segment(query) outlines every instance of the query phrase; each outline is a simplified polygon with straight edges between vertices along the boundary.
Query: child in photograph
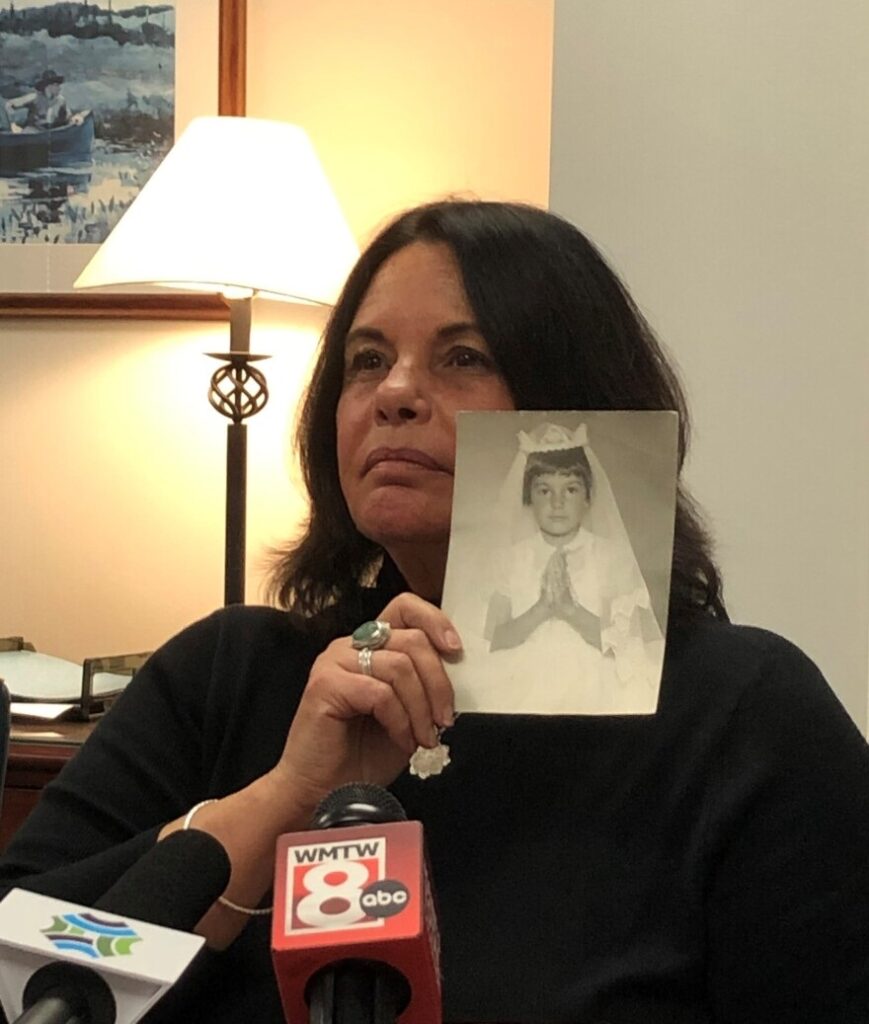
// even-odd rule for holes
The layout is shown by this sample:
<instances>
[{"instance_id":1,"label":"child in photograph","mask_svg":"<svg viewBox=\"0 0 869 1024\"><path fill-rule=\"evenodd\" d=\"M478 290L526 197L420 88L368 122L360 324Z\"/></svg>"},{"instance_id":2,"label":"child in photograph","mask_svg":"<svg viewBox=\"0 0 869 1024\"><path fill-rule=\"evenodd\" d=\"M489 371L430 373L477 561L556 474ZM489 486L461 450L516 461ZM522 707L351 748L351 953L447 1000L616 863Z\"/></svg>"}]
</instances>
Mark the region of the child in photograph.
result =
<instances>
[{"instance_id":1,"label":"child in photograph","mask_svg":"<svg viewBox=\"0 0 869 1024\"><path fill-rule=\"evenodd\" d=\"M588 685L600 681L601 675L622 685L657 685L663 648L662 634L652 609L649 594L621 520L606 473L590 448L584 423L573 431L554 423L545 423L528 433L519 433L519 451L504 488L504 500L511 503L521 492L521 508L513 526L506 579L489 601L485 633L493 653L533 645L549 663L557 652L567 657L563 668Z\"/></svg>"}]
</instances>

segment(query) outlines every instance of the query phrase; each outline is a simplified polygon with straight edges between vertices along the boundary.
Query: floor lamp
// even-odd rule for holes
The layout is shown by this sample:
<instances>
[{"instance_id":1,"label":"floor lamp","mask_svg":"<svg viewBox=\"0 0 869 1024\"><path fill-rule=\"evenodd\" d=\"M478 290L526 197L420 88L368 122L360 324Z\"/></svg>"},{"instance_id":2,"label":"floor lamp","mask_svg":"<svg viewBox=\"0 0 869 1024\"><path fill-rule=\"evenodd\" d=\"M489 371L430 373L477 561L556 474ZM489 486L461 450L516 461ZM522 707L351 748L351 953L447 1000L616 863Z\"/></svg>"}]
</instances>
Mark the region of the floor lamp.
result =
<instances>
[{"instance_id":1,"label":"floor lamp","mask_svg":"<svg viewBox=\"0 0 869 1024\"><path fill-rule=\"evenodd\" d=\"M207 353L223 363L214 373L208 398L212 406L229 420L227 433L225 565L225 604L243 603L245 587L246 507L246 420L264 407L268 397L266 378L255 362L267 357L250 353L251 297L331 305L359 252L307 134L298 126L244 117L206 117L193 120L75 282L75 288L127 285L154 285L224 294L230 307L230 344L228 353Z\"/></svg>"}]
</instances>

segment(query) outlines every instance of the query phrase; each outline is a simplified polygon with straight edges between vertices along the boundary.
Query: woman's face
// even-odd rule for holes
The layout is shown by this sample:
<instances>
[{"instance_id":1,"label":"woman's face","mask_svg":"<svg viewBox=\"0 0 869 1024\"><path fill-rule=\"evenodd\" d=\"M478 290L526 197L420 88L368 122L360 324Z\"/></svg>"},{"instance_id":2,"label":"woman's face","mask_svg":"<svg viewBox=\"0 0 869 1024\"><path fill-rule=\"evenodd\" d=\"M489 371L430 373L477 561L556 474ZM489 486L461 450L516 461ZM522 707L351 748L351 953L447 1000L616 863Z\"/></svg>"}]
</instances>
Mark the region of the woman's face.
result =
<instances>
[{"instance_id":1,"label":"woman's face","mask_svg":"<svg viewBox=\"0 0 869 1024\"><path fill-rule=\"evenodd\" d=\"M531 505L535 520L542 533L553 542L566 543L574 537L580 528L589 504L583 482L577 474L543 473L535 478L530 489Z\"/></svg>"},{"instance_id":2,"label":"woman's face","mask_svg":"<svg viewBox=\"0 0 869 1024\"><path fill-rule=\"evenodd\" d=\"M381 266L359 307L345 341L345 378L336 413L338 466L341 487L351 515L361 533L391 551L400 546L445 543L449 536L455 453L456 413L461 410L513 410L511 391L495 366L487 344L477 327L453 256L446 244L414 242L395 253Z\"/></svg>"}]
</instances>

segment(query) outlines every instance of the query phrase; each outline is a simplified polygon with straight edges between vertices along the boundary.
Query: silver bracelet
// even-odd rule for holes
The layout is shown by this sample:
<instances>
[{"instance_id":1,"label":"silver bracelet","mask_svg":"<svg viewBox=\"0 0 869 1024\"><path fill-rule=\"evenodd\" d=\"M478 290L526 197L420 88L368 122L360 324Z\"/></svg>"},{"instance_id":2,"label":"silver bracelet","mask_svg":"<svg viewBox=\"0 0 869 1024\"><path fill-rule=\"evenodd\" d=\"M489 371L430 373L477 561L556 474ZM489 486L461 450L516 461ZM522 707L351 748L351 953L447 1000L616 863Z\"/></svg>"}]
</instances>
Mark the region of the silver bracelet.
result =
<instances>
[{"instance_id":1,"label":"silver bracelet","mask_svg":"<svg viewBox=\"0 0 869 1024\"><path fill-rule=\"evenodd\" d=\"M198 811L207 805L217 802L217 798L211 798L202 801L194 805L188 812L184 819L182 826L182 830L187 830L191 827L191 823L194 816Z\"/></svg>"},{"instance_id":2,"label":"silver bracelet","mask_svg":"<svg viewBox=\"0 0 869 1024\"><path fill-rule=\"evenodd\" d=\"M270 915L272 912L272 907L260 908L249 908L236 904L222 895L218 897L218 902L222 905L239 913L250 916L255 916Z\"/></svg>"},{"instance_id":3,"label":"silver bracelet","mask_svg":"<svg viewBox=\"0 0 869 1024\"><path fill-rule=\"evenodd\" d=\"M235 903L222 895L218 897L218 902L222 905L237 912L250 916L257 916L272 914L272 908L248 908ZM190 809L184 819L182 826L182 830L189 830L192 820L196 813L203 807L213 803L218 802L217 798L211 798L199 802Z\"/></svg>"}]
</instances>

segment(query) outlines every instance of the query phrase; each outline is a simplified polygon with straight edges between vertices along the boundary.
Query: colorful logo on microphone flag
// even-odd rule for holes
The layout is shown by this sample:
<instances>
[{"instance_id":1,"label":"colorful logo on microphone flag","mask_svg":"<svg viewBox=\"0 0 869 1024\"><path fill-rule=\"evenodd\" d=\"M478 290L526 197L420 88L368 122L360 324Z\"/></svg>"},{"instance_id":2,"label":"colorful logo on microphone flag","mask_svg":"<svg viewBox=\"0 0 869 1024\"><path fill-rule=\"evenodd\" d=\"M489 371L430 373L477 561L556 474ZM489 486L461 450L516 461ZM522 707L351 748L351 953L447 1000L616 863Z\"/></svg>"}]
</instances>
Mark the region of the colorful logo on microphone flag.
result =
<instances>
[{"instance_id":1,"label":"colorful logo on microphone flag","mask_svg":"<svg viewBox=\"0 0 869 1024\"><path fill-rule=\"evenodd\" d=\"M81 954L94 960L115 956L127 956L131 954L133 944L143 940L125 921L104 919L91 912L71 913L55 915L51 925L41 931L57 949Z\"/></svg>"}]
</instances>

